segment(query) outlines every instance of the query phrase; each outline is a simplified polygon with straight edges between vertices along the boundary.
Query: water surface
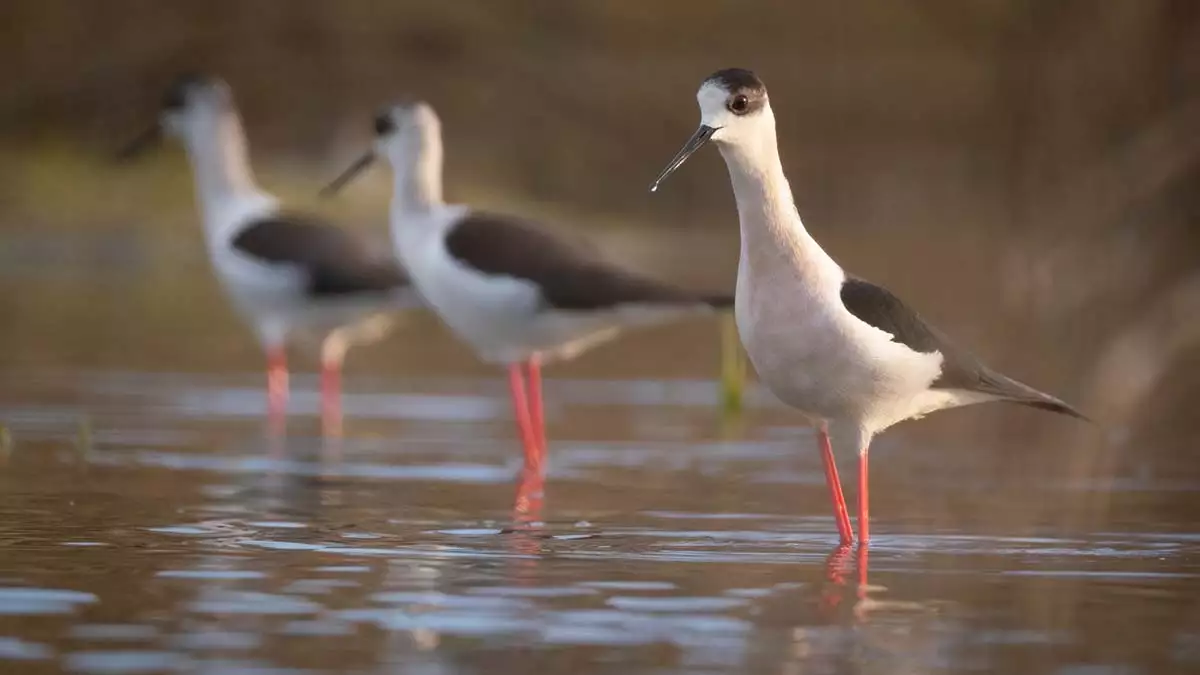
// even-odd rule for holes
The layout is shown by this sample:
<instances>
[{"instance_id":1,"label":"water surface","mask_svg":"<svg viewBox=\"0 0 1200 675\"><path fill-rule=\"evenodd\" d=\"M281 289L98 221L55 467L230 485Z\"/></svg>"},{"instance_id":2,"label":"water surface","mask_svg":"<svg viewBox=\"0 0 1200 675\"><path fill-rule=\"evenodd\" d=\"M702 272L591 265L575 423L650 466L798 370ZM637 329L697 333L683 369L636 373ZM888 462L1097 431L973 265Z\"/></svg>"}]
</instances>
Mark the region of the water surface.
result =
<instances>
[{"instance_id":1,"label":"water surface","mask_svg":"<svg viewBox=\"0 0 1200 675\"><path fill-rule=\"evenodd\" d=\"M745 416L727 420L717 409L716 327L703 321L635 335L548 373L546 389L551 450L544 500L518 480L520 457L501 375L477 363L429 319L410 320L389 342L349 354L343 437L324 438L310 356L297 351L290 423L284 440L265 435L260 353L222 301L196 249L116 247L121 256L89 255L85 239L74 237L38 248L1 247L0 292L7 320L0 339L0 671L18 673L211 673L251 675L315 673L939 673L994 672L1094 675L1200 671L1200 477L1194 457L1108 445L1103 432L1033 411L986 408L950 412L888 432L872 448L873 541L870 553L838 550L812 431L761 391L751 389ZM725 257L729 248L695 242L711 261ZM980 350L1003 355L1004 336L996 335ZM843 478L853 477L853 458L842 458Z\"/></svg>"},{"instance_id":2,"label":"water surface","mask_svg":"<svg viewBox=\"0 0 1200 675\"><path fill-rule=\"evenodd\" d=\"M811 433L766 400L752 407L741 429L722 438L712 382L549 380L552 450L545 500L536 513L513 516L518 452L501 387L489 378L351 379L345 437L324 440L305 406L316 395L301 377L287 441L272 442L263 434L258 376L79 371L66 377L7 378L0 413L12 436L0 477L0 662L11 673L639 672L656 673L947 672L1160 673L1200 668L1200 614L1196 613L1200 540L1192 522L1160 507L1161 486L1137 474L1074 484L1064 476L1018 482L980 471L988 461L945 463L946 446L883 440L876 449L876 538L869 554L838 550ZM1194 509L1193 486L1174 484L1173 503ZM1100 495L1103 509L1064 520Z\"/></svg>"}]
</instances>

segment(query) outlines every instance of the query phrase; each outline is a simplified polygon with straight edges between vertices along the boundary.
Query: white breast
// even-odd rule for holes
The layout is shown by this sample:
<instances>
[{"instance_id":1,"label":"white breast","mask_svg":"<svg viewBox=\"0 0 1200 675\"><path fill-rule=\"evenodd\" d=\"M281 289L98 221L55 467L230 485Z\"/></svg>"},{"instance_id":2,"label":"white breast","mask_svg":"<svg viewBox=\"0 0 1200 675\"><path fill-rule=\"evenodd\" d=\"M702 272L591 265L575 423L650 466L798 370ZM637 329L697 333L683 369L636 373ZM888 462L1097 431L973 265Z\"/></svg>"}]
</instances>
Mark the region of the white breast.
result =
<instances>
[{"instance_id":1,"label":"white breast","mask_svg":"<svg viewBox=\"0 0 1200 675\"><path fill-rule=\"evenodd\" d=\"M845 309L839 298L841 279L827 278L815 284L800 278L794 268L784 266L751 274L746 264L740 267L735 308L740 336L761 379L776 396L816 420L858 419L876 431L912 415L918 398L940 371L941 354L921 354L891 340L891 336L858 320Z\"/></svg>"},{"instance_id":2,"label":"white breast","mask_svg":"<svg viewBox=\"0 0 1200 675\"><path fill-rule=\"evenodd\" d=\"M256 219L274 214L278 208L277 201L266 195L218 200L206 206L205 221L206 241L216 276L235 306L249 318L294 305L301 300L305 279L300 270L281 265L270 265L239 252L232 245L232 241L246 224Z\"/></svg>"},{"instance_id":3,"label":"white breast","mask_svg":"<svg viewBox=\"0 0 1200 675\"><path fill-rule=\"evenodd\" d=\"M379 312L413 306L413 299L402 291L398 291L392 303L382 298L363 295L314 299L307 294L308 278L306 272L292 265L264 262L237 250L231 243L249 222L277 213L277 201L268 195L259 194L222 200L212 204L205 216L206 239L215 274L235 309L256 331L264 341L275 343L294 330L312 330L319 334L372 317Z\"/></svg>"},{"instance_id":4,"label":"white breast","mask_svg":"<svg viewBox=\"0 0 1200 675\"><path fill-rule=\"evenodd\" d=\"M423 298L459 337L470 344L485 360L512 361L508 346L525 342L528 322L538 308L538 294L532 284L514 278L485 275L455 259L446 249L445 233L467 210L460 207L450 207L427 213L405 215L405 222L393 227L394 241L398 257L406 267Z\"/></svg>"},{"instance_id":5,"label":"white breast","mask_svg":"<svg viewBox=\"0 0 1200 675\"><path fill-rule=\"evenodd\" d=\"M447 231L470 210L466 207L450 206L428 213L404 215L399 226L393 222L393 234L397 252L425 300L458 337L470 344L483 361L510 364L537 355L545 361L571 358L587 348L616 335L623 324L646 322L641 316L617 311L555 311L545 306L539 288L531 282L516 277L486 274L465 264L450 254L445 243Z\"/></svg>"}]
</instances>

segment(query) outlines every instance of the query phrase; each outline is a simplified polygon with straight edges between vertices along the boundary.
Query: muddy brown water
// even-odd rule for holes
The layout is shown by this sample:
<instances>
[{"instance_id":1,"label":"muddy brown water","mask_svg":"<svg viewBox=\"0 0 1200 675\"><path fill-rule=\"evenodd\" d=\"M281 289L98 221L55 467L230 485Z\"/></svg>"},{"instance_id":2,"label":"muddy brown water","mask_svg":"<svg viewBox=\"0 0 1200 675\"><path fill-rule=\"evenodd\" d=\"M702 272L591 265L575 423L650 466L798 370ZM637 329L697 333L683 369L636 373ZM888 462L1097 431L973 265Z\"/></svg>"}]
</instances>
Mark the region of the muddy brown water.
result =
<instances>
[{"instance_id":1,"label":"muddy brown water","mask_svg":"<svg viewBox=\"0 0 1200 675\"><path fill-rule=\"evenodd\" d=\"M309 361L299 360L287 438L275 441L264 434L262 384L252 343L219 309L203 320L180 316L177 301L140 297L136 308L105 321L99 307L119 307L129 286L92 285L86 302L78 299L79 278L5 282L26 294L24 324L10 332L8 365L0 372L0 421L7 431L0 464L0 673L314 673L1059 673L1065 675L1200 672L1200 544L1198 483L1180 458L1121 459L1088 471L1055 440L1070 422L1025 411L960 410L884 435L873 450L873 541L870 553L838 550L812 431L754 388L744 416L727 420L717 407L715 329L692 325L607 346L577 365L547 372L551 451L544 499L515 514L519 453L501 377L472 363L430 323L397 334L395 345L351 354L342 438L324 438L316 421L316 388ZM50 301L77 304L82 318L48 318ZM220 306L207 290L191 309ZM54 360L58 344L82 345ZM29 361L13 356L16 334Z\"/></svg>"}]
</instances>

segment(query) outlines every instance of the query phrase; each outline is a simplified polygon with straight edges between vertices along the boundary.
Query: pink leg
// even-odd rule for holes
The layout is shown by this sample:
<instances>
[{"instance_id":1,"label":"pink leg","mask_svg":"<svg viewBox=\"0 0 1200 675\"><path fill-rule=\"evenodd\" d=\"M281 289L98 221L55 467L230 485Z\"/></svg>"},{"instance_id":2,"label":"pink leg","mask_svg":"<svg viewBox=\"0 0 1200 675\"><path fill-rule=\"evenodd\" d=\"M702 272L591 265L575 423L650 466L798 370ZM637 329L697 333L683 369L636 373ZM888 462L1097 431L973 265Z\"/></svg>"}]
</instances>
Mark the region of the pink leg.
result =
<instances>
[{"instance_id":1,"label":"pink leg","mask_svg":"<svg viewBox=\"0 0 1200 675\"><path fill-rule=\"evenodd\" d=\"M340 360L329 359L323 360L321 374L321 404L323 428L326 436L340 436L342 429L341 382L342 364Z\"/></svg>"},{"instance_id":2,"label":"pink leg","mask_svg":"<svg viewBox=\"0 0 1200 675\"><path fill-rule=\"evenodd\" d=\"M868 579L869 557L869 547L859 544L856 557L858 577L858 594L860 598L865 598Z\"/></svg>"},{"instance_id":3,"label":"pink leg","mask_svg":"<svg viewBox=\"0 0 1200 675\"><path fill-rule=\"evenodd\" d=\"M514 521L517 527L525 527L541 521L544 495L544 477L540 466L534 467L527 464L521 471L514 504Z\"/></svg>"},{"instance_id":4,"label":"pink leg","mask_svg":"<svg viewBox=\"0 0 1200 675\"><path fill-rule=\"evenodd\" d=\"M869 520L868 467L868 452L865 448L860 451L858 478L858 522L860 547L865 547L869 541Z\"/></svg>"},{"instance_id":5,"label":"pink leg","mask_svg":"<svg viewBox=\"0 0 1200 675\"><path fill-rule=\"evenodd\" d=\"M540 456L537 449L536 438L533 432L523 376L521 370L521 365L513 363L509 367L509 382L515 417L519 433L523 444L525 456L525 470L535 469L540 473Z\"/></svg>"},{"instance_id":6,"label":"pink leg","mask_svg":"<svg viewBox=\"0 0 1200 675\"><path fill-rule=\"evenodd\" d=\"M825 572L828 583L821 594L820 605L824 610L831 610L837 607L842 601L842 588L845 584L846 564L851 551L851 545L842 543L832 551L825 561Z\"/></svg>"},{"instance_id":7,"label":"pink leg","mask_svg":"<svg viewBox=\"0 0 1200 675\"><path fill-rule=\"evenodd\" d=\"M538 563L542 547L544 522L542 517L544 498L544 480L540 471L527 465L522 469L513 508L513 521L511 529L507 529L501 531L512 536L506 538L508 549L515 554L510 561L511 566L508 578L523 586L536 585L542 577L537 571Z\"/></svg>"},{"instance_id":8,"label":"pink leg","mask_svg":"<svg viewBox=\"0 0 1200 675\"><path fill-rule=\"evenodd\" d=\"M288 396L288 375L286 349L281 345L269 348L267 352L267 372L268 416L270 424L273 430L282 430L285 421Z\"/></svg>"},{"instance_id":9,"label":"pink leg","mask_svg":"<svg viewBox=\"0 0 1200 675\"><path fill-rule=\"evenodd\" d=\"M542 388L541 368L539 359L535 355L525 364L528 384L528 406L532 430L540 454L544 458L547 448L545 430Z\"/></svg>"},{"instance_id":10,"label":"pink leg","mask_svg":"<svg viewBox=\"0 0 1200 675\"><path fill-rule=\"evenodd\" d=\"M544 492L544 460L546 447L541 389L540 364L535 356L525 363L523 380L520 366L512 366L516 371L515 381L526 382L527 388L520 391L514 386L513 390L514 406L517 410L519 426L522 406L516 402L523 401L527 428L521 432L525 449L524 465L521 472L514 508L514 521L518 528L527 528L541 521ZM527 544L537 548L535 540L529 540ZM514 378L510 370L510 381Z\"/></svg>"},{"instance_id":11,"label":"pink leg","mask_svg":"<svg viewBox=\"0 0 1200 675\"><path fill-rule=\"evenodd\" d=\"M841 544L847 545L853 542L853 531L850 521L835 462L829 437L826 429L820 428L818 432L827 485L829 489Z\"/></svg>"}]
</instances>

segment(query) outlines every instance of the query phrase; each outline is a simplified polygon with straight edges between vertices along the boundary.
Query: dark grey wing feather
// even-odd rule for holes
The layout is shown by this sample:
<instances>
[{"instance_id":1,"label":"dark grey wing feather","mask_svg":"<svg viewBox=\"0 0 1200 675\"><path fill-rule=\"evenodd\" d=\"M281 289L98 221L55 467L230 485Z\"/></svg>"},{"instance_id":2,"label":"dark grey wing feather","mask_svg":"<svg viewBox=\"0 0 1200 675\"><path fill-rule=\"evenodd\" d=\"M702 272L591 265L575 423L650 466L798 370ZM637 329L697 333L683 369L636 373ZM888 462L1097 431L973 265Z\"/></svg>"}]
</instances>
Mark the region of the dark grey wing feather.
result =
<instances>
[{"instance_id":1,"label":"dark grey wing feather","mask_svg":"<svg viewBox=\"0 0 1200 675\"><path fill-rule=\"evenodd\" d=\"M362 293L383 293L408 284L408 277L390 254L382 255L371 250L364 241L337 227L303 216L279 214L255 220L247 224L233 240L232 245L237 251L267 263L293 265L303 270L307 277L306 292L313 296L331 296Z\"/></svg>"},{"instance_id":2,"label":"dark grey wing feather","mask_svg":"<svg viewBox=\"0 0 1200 675\"><path fill-rule=\"evenodd\" d=\"M610 308L624 304L684 304L705 303L718 307L730 306L733 298L700 295L624 271L604 261L593 252L571 244L531 225L502 216L483 213L471 213L453 226L446 239L447 250L453 257L485 274L508 276L525 280L537 285L547 306L561 310L590 310Z\"/></svg>"},{"instance_id":3,"label":"dark grey wing feather","mask_svg":"<svg viewBox=\"0 0 1200 675\"><path fill-rule=\"evenodd\" d=\"M1080 413L1062 401L992 370L970 353L957 347L942 333L925 322L920 315L888 290L864 280L848 276L841 287L840 296L845 308L858 319L893 336L893 340L919 353L941 352L943 358L941 374L930 386L935 389L958 389L989 394L1021 404L1082 418Z\"/></svg>"},{"instance_id":4,"label":"dark grey wing feather","mask_svg":"<svg viewBox=\"0 0 1200 675\"><path fill-rule=\"evenodd\" d=\"M893 340L921 353L944 352L953 346L938 331L925 323L921 317L887 289L858 278L846 277L841 288L840 296L844 305L855 317L876 328L892 334Z\"/></svg>"}]
</instances>

